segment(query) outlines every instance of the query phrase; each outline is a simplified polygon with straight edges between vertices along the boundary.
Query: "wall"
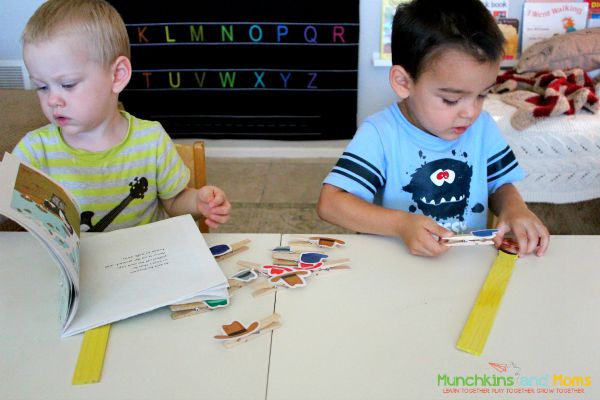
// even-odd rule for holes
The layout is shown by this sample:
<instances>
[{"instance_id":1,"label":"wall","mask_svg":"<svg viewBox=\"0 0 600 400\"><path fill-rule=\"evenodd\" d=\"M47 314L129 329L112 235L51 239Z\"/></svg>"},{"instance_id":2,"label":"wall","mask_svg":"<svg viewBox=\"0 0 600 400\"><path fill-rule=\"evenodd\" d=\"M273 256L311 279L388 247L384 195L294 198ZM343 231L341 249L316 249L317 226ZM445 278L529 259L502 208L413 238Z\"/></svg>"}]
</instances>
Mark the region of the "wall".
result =
<instances>
[{"instance_id":1,"label":"wall","mask_svg":"<svg viewBox=\"0 0 600 400\"><path fill-rule=\"evenodd\" d=\"M360 33L358 105L358 113L357 117L359 123L367 116L385 107L396 99L388 84L388 67L374 67L372 63L372 54L378 51L379 43L380 12L381 6L380 0L362 0L360 7L361 28ZM0 39L0 60L8 60L21 59L20 35L28 18L43 1L39 0L0 0ZM510 8L509 17L521 18L523 0L510 0Z\"/></svg>"}]
</instances>

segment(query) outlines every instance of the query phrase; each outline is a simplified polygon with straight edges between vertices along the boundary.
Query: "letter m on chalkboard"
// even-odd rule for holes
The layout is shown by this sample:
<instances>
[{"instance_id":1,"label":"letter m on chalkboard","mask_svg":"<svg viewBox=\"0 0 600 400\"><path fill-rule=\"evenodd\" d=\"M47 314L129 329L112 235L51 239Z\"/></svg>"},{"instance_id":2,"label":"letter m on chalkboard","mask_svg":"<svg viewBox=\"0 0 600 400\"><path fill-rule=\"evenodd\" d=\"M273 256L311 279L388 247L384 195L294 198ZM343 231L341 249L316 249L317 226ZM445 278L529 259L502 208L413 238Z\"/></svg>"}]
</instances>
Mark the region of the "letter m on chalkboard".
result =
<instances>
[{"instance_id":1,"label":"letter m on chalkboard","mask_svg":"<svg viewBox=\"0 0 600 400\"><path fill-rule=\"evenodd\" d=\"M137 117L160 121L172 137L219 138L253 138L302 140L351 138L356 130L359 17L359 2L345 0L259 1L221 0L217 2L193 2L173 0L167 2L145 3L143 7L137 2L119 0L111 2L124 17L131 43L133 72L132 80L121 97L126 109Z\"/></svg>"}]
</instances>

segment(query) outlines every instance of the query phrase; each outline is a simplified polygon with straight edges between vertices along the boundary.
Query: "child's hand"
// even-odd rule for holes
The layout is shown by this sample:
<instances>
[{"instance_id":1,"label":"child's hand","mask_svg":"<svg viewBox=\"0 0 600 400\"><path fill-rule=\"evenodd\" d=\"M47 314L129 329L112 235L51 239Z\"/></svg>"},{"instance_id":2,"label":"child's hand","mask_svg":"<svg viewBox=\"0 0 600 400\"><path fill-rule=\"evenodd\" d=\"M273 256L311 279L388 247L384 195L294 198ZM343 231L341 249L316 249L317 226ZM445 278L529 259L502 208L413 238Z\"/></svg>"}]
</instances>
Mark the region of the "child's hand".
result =
<instances>
[{"instance_id":1,"label":"child's hand","mask_svg":"<svg viewBox=\"0 0 600 400\"><path fill-rule=\"evenodd\" d=\"M449 237L455 235L451 232L438 224L432 219L423 215L413 214L409 214L405 219L400 230L400 236L407 246L411 254L422 256L437 256L446 252L451 248L442 244L438 240L439 237Z\"/></svg>"},{"instance_id":2,"label":"child's hand","mask_svg":"<svg viewBox=\"0 0 600 400\"><path fill-rule=\"evenodd\" d=\"M519 254L520 256L534 252L538 256L542 256L545 252L549 243L549 231L539 218L524 205L510 208L500 215L497 227L498 231L494 241L498 249L506 233L512 230L519 245Z\"/></svg>"},{"instance_id":3,"label":"child's hand","mask_svg":"<svg viewBox=\"0 0 600 400\"><path fill-rule=\"evenodd\" d=\"M231 206L224 191L216 186L204 186L197 190L196 201L197 210L206 218L205 223L211 228L217 228L228 220L230 215Z\"/></svg>"}]
</instances>

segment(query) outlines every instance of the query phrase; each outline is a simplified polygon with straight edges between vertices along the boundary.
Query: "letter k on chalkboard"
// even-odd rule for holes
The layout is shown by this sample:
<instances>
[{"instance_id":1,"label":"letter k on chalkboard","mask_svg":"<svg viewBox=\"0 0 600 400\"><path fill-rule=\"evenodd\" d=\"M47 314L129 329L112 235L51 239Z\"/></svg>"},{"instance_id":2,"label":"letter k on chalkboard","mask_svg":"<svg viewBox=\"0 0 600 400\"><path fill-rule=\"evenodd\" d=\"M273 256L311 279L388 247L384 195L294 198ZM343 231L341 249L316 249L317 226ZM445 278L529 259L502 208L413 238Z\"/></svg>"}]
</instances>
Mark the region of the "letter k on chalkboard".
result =
<instances>
[{"instance_id":1,"label":"letter k on chalkboard","mask_svg":"<svg viewBox=\"0 0 600 400\"><path fill-rule=\"evenodd\" d=\"M137 2L125 0L111 1L124 18L131 43L133 72L132 80L120 97L126 109L137 117L160 121L173 138L251 138L297 140L314 140L351 138L356 130L359 21L359 0L280 0L243 1L239 0L199 1L174 0L153 2Z\"/></svg>"}]
</instances>

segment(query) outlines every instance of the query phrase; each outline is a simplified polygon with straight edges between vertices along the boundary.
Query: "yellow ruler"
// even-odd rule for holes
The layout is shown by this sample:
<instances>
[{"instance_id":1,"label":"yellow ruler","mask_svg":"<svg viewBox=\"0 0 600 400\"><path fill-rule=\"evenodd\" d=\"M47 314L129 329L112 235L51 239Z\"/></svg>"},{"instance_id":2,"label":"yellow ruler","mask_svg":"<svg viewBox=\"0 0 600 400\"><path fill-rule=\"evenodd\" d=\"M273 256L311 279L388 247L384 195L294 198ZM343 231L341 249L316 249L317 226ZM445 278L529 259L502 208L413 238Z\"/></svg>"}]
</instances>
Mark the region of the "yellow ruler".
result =
<instances>
[{"instance_id":1,"label":"yellow ruler","mask_svg":"<svg viewBox=\"0 0 600 400\"><path fill-rule=\"evenodd\" d=\"M495 319L495 317L518 256L500 251L481 289L471 312L457 343L457 348L461 350L478 356L482 353Z\"/></svg>"},{"instance_id":2,"label":"yellow ruler","mask_svg":"<svg viewBox=\"0 0 600 400\"><path fill-rule=\"evenodd\" d=\"M77 362L72 381L73 385L96 383L100 381L101 374L108 340L111 325L107 324L87 331L84 334Z\"/></svg>"}]
</instances>

